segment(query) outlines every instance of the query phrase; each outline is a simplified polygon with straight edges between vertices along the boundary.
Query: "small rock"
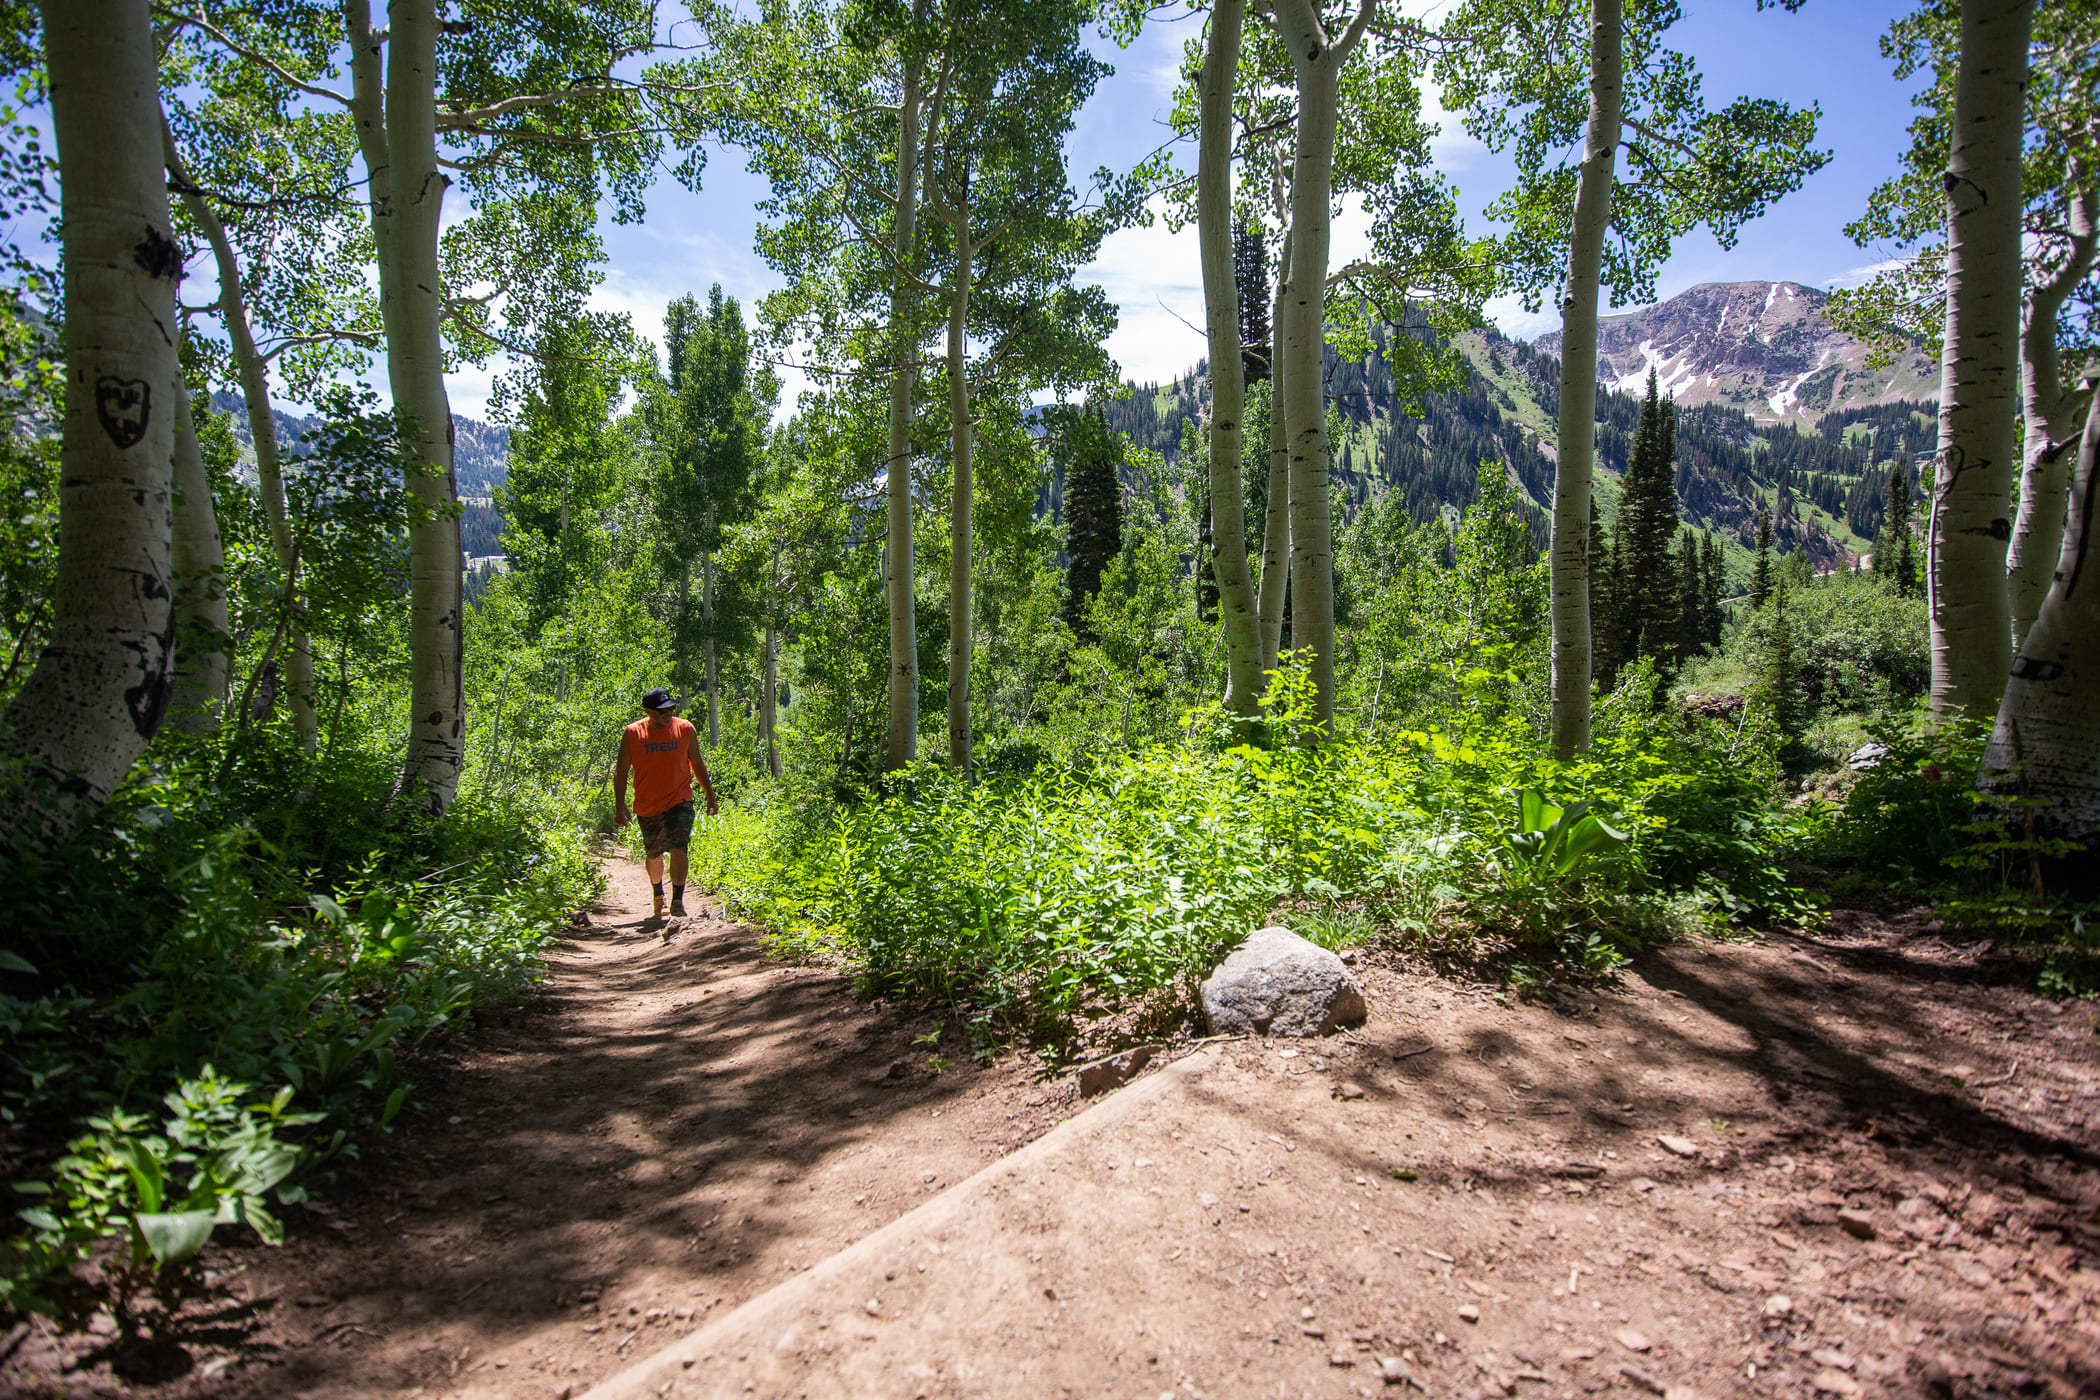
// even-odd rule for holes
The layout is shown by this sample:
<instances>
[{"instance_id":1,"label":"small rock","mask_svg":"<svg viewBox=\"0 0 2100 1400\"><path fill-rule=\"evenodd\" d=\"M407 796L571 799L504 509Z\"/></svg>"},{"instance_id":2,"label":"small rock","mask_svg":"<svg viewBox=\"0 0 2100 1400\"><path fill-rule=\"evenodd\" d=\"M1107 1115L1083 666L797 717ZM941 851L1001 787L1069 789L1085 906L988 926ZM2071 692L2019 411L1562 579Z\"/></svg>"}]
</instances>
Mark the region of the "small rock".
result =
<instances>
[{"instance_id":1,"label":"small rock","mask_svg":"<svg viewBox=\"0 0 2100 1400\"><path fill-rule=\"evenodd\" d=\"M1301 1308L1301 1319L1310 1322L1316 1315L1315 1309L1309 1306Z\"/></svg>"},{"instance_id":2,"label":"small rock","mask_svg":"<svg viewBox=\"0 0 2100 1400\"><path fill-rule=\"evenodd\" d=\"M1811 1352L1811 1359L1823 1366L1845 1371L1851 1371L1856 1366L1856 1359L1847 1355L1841 1351L1831 1348L1819 1348Z\"/></svg>"},{"instance_id":3,"label":"small rock","mask_svg":"<svg viewBox=\"0 0 2100 1400\"><path fill-rule=\"evenodd\" d=\"M1345 1100L1354 1100L1364 1098L1365 1090L1359 1085L1352 1082L1344 1081L1336 1084L1333 1093L1335 1098Z\"/></svg>"},{"instance_id":4,"label":"small rock","mask_svg":"<svg viewBox=\"0 0 2100 1400\"><path fill-rule=\"evenodd\" d=\"M1211 1034L1266 1034L1305 1036L1325 1034L1339 1026L1364 1020L1367 1008L1360 985L1336 955L1278 926L1252 932L1201 985L1200 998Z\"/></svg>"},{"instance_id":5,"label":"small rock","mask_svg":"<svg viewBox=\"0 0 2100 1400\"><path fill-rule=\"evenodd\" d=\"M1456 1313L1461 1319L1469 1324L1478 1324L1481 1315L1478 1307L1471 1304L1460 1305Z\"/></svg>"},{"instance_id":6,"label":"small rock","mask_svg":"<svg viewBox=\"0 0 2100 1400\"><path fill-rule=\"evenodd\" d=\"M1863 1391L1860 1383L1843 1372L1835 1369L1826 1369L1816 1373L1810 1382L1813 1392L1819 1394L1829 1394L1848 1397L1860 1395Z\"/></svg>"},{"instance_id":7,"label":"small rock","mask_svg":"<svg viewBox=\"0 0 2100 1400\"><path fill-rule=\"evenodd\" d=\"M1677 1156L1689 1158L1698 1155L1698 1146L1690 1140L1682 1137L1670 1135L1658 1135L1657 1142L1668 1151Z\"/></svg>"},{"instance_id":8,"label":"small rock","mask_svg":"<svg viewBox=\"0 0 2100 1400\"><path fill-rule=\"evenodd\" d=\"M1618 1329L1613 1335L1616 1341L1629 1350L1639 1353L1646 1353L1653 1343L1643 1333L1630 1327Z\"/></svg>"},{"instance_id":9,"label":"small rock","mask_svg":"<svg viewBox=\"0 0 2100 1400\"><path fill-rule=\"evenodd\" d=\"M1667 1395L1669 1388L1666 1383L1631 1365L1622 1365L1619 1369L1621 1375L1635 1387L1658 1396Z\"/></svg>"},{"instance_id":10,"label":"small rock","mask_svg":"<svg viewBox=\"0 0 2100 1400\"><path fill-rule=\"evenodd\" d=\"M1338 1351L1330 1355L1329 1362L1330 1366L1338 1368L1353 1367L1356 1363L1356 1357L1350 1353Z\"/></svg>"},{"instance_id":11,"label":"small rock","mask_svg":"<svg viewBox=\"0 0 2100 1400\"><path fill-rule=\"evenodd\" d=\"M1777 1320L1790 1317L1793 1307L1792 1301L1787 1295L1775 1293L1767 1297L1763 1305L1763 1312L1766 1317Z\"/></svg>"},{"instance_id":12,"label":"small rock","mask_svg":"<svg viewBox=\"0 0 2100 1400\"><path fill-rule=\"evenodd\" d=\"M1325 1329L1316 1325L1307 1324L1301 1326L1301 1333L1310 1338L1322 1340L1325 1336Z\"/></svg>"},{"instance_id":13,"label":"small rock","mask_svg":"<svg viewBox=\"0 0 2100 1400\"><path fill-rule=\"evenodd\" d=\"M1148 1066L1154 1054L1154 1046L1141 1046L1127 1052L1103 1059L1080 1069L1077 1076L1078 1088L1082 1097L1092 1097L1127 1083Z\"/></svg>"},{"instance_id":14,"label":"small rock","mask_svg":"<svg viewBox=\"0 0 2100 1400\"><path fill-rule=\"evenodd\" d=\"M1644 1176L1634 1177L1628 1184L1636 1193L1644 1193L1656 1189L1656 1182Z\"/></svg>"},{"instance_id":15,"label":"small rock","mask_svg":"<svg viewBox=\"0 0 2100 1400\"><path fill-rule=\"evenodd\" d=\"M1860 1210L1842 1210L1837 1213L1837 1221L1845 1232L1863 1240L1870 1240L1876 1238L1877 1230L1870 1213Z\"/></svg>"},{"instance_id":16,"label":"small rock","mask_svg":"<svg viewBox=\"0 0 2100 1400\"><path fill-rule=\"evenodd\" d=\"M887 1078L894 1080L903 1078L909 1073L909 1067L905 1061L900 1060L892 1062L887 1071Z\"/></svg>"},{"instance_id":17,"label":"small rock","mask_svg":"<svg viewBox=\"0 0 2100 1400\"><path fill-rule=\"evenodd\" d=\"M1387 1385L1404 1385L1412 1382L1413 1378L1404 1361L1396 1356L1380 1356L1376 1362L1381 1380Z\"/></svg>"},{"instance_id":18,"label":"small rock","mask_svg":"<svg viewBox=\"0 0 2100 1400\"><path fill-rule=\"evenodd\" d=\"M864 1305L865 1312L872 1317L880 1317L880 1306L879 1299L871 1298Z\"/></svg>"},{"instance_id":19,"label":"small rock","mask_svg":"<svg viewBox=\"0 0 2100 1400\"><path fill-rule=\"evenodd\" d=\"M1208 1193L1199 1193L1198 1200L1201 1207L1207 1211L1213 1209L1219 1204L1219 1200L1215 1195Z\"/></svg>"},{"instance_id":20,"label":"small rock","mask_svg":"<svg viewBox=\"0 0 2100 1400\"><path fill-rule=\"evenodd\" d=\"M1596 1350L1590 1347L1582 1346L1563 1348L1560 1354L1564 1364L1572 1364L1580 1361L1592 1359L1596 1356Z\"/></svg>"}]
</instances>

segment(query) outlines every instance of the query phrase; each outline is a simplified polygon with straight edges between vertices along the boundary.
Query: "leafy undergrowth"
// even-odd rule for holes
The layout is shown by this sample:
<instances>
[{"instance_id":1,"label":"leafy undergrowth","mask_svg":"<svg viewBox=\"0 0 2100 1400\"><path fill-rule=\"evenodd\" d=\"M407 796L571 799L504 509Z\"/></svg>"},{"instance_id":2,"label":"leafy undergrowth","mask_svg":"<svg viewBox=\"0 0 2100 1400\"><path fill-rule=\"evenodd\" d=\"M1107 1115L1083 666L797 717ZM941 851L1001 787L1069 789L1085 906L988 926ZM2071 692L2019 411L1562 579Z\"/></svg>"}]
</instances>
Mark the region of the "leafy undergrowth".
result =
<instances>
[{"instance_id":1,"label":"leafy undergrowth","mask_svg":"<svg viewBox=\"0 0 2100 1400\"><path fill-rule=\"evenodd\" d=\"M1510 967L1538 977L1563 968L1606 971L1641 944L1759 913L1802 913L1807 904L1778 859L1804 817L1775 803L1776 778L1755 757L1772 749L1736 725L1701 726L1641 705L1631 685L1600 704L1592 747L1578 762L1556 763L1518 721L1465 734L1409 731L1369 747L1344 738L1315 748L1234 742L1229 722L1213 711L1193 718L1187 741L1111 758L1088 769L998 777L972 786L927 763L903 773L886 794L848 807L735 806L695 835L694 876L793 949L823 952L858 967L871 987L965 1008L981 1043L1016 1034L1057 1041L1088 1020L1139 1006L1192 1006L1196 982L1245 931L1287 905L1294 925L1327 944L1380 935L1438 947L1491 943ZM1270 688L1264 734L1297 733L1309 710L1303 673L1286 669Z\"/></svg>"},{"instance_id":2,"label":"leafy undergrowth","mask_svg":"<svg viewBox=\"0 0 2100 1400\"><path fill-rule=\"evenodd\" d=\"M316 765L271 736L252 736L232 755L200 749L127 786L73 846L0 875L15 936L0 976L0 1110L22 1229L0 1241L0 1312L33 1310L70 1322L108 1306L127 1329L183 1290L184 1269L216 1227L246 1227L271 1243L282 1235L271 1205L298 1200L314 1173L390 1123L411 1091L398 1058L484 1003L514 997L541 977L541 950L568 912L595 893L600 876L582 845L541 814L493 811L465 797L440 822L391 797L391 771L378 759L352 755Z\"/></svg>"}]
</instances>

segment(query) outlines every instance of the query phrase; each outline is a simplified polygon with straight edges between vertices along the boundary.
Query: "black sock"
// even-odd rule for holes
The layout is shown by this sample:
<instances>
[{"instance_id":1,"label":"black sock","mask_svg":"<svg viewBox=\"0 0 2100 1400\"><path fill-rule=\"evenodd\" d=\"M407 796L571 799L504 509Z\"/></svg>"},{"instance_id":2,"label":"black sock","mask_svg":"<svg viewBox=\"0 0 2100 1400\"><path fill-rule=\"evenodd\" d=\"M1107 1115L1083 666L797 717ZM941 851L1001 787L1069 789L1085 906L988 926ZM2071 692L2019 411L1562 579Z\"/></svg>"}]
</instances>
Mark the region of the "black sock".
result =
<instances>
[{"instance_id":1,"label":"black sock","mask_svg":"<svg viewBox=\"0 0 2100 1400\"><path fill-rule=\"evenodd\" d=\"M653 882L652 887L654 895L658 897L662 896L664 892L663 884L660 882Z\"/></svg>"},{"instance_id":2,"label":"black sock","mask_svg":"<svg viewBox=\"0 0 2100 1400\"><path fill-rule=\"evenodd\" d=\"M682 903L684 886L682 883L674 883L673 890L672 899L676 902Z\"/></svg>"}]
</instances>

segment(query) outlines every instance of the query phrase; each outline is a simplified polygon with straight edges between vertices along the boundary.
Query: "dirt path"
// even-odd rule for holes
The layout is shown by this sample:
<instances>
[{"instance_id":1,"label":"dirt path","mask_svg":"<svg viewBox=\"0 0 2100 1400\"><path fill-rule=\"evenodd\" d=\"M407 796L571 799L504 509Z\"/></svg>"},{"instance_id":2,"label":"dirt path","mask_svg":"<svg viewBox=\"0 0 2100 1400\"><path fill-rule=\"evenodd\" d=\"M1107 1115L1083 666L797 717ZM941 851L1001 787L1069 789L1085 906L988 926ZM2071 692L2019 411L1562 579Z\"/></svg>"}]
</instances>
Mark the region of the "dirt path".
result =
<instances>
[{"instance_id":1,"label":"dirt path","mask_svg":"<svg viewBox=\"0 0 2100 1400\"><path fill-rule=\"evenodd\" d=\"M1024 1219L956 1224L943 1250L1008 1259L1028 1285L996 1301L961 1271L899 1271L929 1330L890 1349L854 1393L944 1396L1317 1397L1386 1393L1377 1358L1393 1356L1431 1396L1624 1394L1980 1396L2100 1394L2100 1013L2028 991L2027 972L1912 919L1839 912L1817 936L1685 945L1648 957L1610 987L1563 987L1527 1004L1393 955L1360 962L1372 1015L1364 1030L1316 1044L1234 1043L1215 1048L1199 1096L1127 1124L1085 1171L1091 1194L1051 1190ZM933 1076L920 1019L860 1001L842 976L768 962L748 930L695 918L665 940L639 917L647 887L623 864L600 916L563 946L546 999L478 1033L450 1066L426 1068L419 1110L315 1211L295 1211L284 1249L213 1247L227 1307L189 1346L195 1369L149 1394L251 1397L557 1397L578 1393L870 1234L1076 1111L1074 1090L1017 1056L981 1070L949 1039L953 1067ZM765 1373L738 1348L671 1379L670 1395L827 1393L768 1341ZM7 1364L27 1395L129 1390L95 1362L60 1376L61 1356L32 1341ZM935 1332L954 1345L975 1326L991 1339L992 1364L946 1365Z\"/></svg>"},{"instance_id":2,"label":"dirt path","mask_svg":"<svg viewBox=\"0 0 2100 1400\"><path fill-rule=\"evenodd\" d=\"M930 1075L931 1048L910 1043L928 1027L857 998L845 977L767 960L753 931L716 919L648 920L649 890L639 866L615 862L607 896L551 959L548 994L517 1014L486 1020L449 1064L424 1067L415 1109L311 1210L291 1209L283 1249L213 1247L212 1267L230 1292L228 1314L209 1336L235 1347L194 1346L196 1370L156 1394L243 1397L554 1397L592 1382L671 1336L820 1260L1052 1125L1071 1093L1035 1084L1017 1061L980 1071L949 1041L960 1066ZM99 1365L49 1389L56 1396L119 1388ZM17 1355L18 1374L50 1374L54 1357L34 1343Z\"/></svg>"}]
</instances>

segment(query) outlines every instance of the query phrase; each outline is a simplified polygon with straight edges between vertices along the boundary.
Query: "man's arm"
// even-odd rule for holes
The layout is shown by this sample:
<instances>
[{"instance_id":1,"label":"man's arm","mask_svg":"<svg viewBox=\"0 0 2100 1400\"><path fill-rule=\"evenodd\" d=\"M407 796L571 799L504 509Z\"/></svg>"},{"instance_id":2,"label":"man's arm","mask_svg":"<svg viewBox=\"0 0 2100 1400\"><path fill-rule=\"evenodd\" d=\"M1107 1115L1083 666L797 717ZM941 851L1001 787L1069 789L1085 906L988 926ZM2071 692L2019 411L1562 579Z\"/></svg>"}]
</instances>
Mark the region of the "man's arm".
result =
<instances>
[{"instance_id":1,"label":"man's arm","mask_svg":"<svg viewBox=\"0 0 2100 1400\"><path fill-rule=\"evenodd\" d=\"M614 776L614 783L616 814L616 826L624 826L630 818L626 799L627 785L630 768L630 760L627 744L628 735L623 728L620 738Z\"/></svg>"},{"instance_id":2,"label":"man's arm","mask_svg":"<svg viewBox=\"0 0 2100 1400\"><path fill-rule=\"evenodd\" d=\"M692 769L706 795L706 811L710 816L718 812L718 803L705 762L701 754L696 729L689 731L688 746L689 758Z\"/></svg>"}]
</instances>

